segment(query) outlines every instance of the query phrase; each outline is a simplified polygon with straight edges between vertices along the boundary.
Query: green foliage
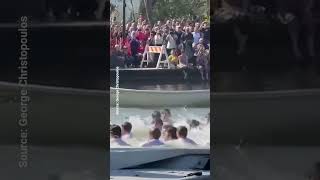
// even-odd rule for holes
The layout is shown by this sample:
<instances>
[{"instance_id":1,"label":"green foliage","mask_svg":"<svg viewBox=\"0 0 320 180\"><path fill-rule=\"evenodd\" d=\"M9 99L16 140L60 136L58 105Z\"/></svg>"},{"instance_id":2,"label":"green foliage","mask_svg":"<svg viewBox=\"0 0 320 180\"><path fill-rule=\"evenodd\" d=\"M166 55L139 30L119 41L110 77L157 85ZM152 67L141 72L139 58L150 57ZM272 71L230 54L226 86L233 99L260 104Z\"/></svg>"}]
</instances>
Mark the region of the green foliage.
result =
<instances>
[{"instance_id":1,"label":"green foliage","mask_svg":"<svg viewBox=\"0 0 320 180\"><path fill-rule=\"evenodd\" d=\"M152 8L152 13L150 16L152 22L154 22L158 20L162 20L170 18L179 18L183 17L186 18L190 17L191 18L195 16L206 16L209 10L209 7L207 3L209 1L205 0L157 0L153 7Z\"/></svg>"}]
</instances>

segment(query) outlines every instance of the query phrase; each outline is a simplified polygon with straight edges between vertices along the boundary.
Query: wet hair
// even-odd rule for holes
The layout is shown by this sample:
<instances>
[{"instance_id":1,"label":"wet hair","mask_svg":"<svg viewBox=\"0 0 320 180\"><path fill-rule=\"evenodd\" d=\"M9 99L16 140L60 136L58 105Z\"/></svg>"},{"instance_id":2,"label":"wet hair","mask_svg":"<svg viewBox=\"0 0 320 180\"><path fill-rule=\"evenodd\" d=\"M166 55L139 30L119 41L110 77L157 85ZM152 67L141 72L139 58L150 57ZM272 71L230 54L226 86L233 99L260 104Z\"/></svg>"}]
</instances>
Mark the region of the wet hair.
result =
<instances>
[{"instance_id":1,"label":"wet hair","mask_svg":"<svg viewBox=\"0 0 320 180\"><path fill-rule=\"evenodd\" d=\"M150 137L154 138L155 139L159 139L161 135L161 133L160 129L156 128L154 128L150 130L149 133Z\"/></svg>"},{"instance_id":2,"label":"wet hair","mask_svg":"<svg viewBox=\"0 0 320 180\"><path fill-rule=\"evenodd\" d=\"M160 119L161 117L161 113L158 111L154 111L152 114L152 118L156 119Z\"/></svg>"},{"instance_id":3,"label":"wet hair","mask_svg":"<svg viewBox=\"0 0 320 180\"><path fill-rule=\"evenodd\" d=\"M190 120L192 121L188 121L188 123L190 127L190 129L193 128L195 128L199 126L200 124L200 122L194 119Z\"/></svg>"},{"instance_id":4,"label":"wet hair","mask_svg":"<svg viewBox=\"0 0 320 180\"><path fill-rule=\"evenodd\" d=\"M167 129L166 130L166 131L168 135L171 139L177 139L177 128L176 128L172 126L171 126Z\"/></svg>"},{"instance_id":5,"label":"wet hair","mask_svg":"<svg viewBox=\"0 0 320 180\"><path fill-rule=\"evenodd\" d=\"M129 122L124 122L122 125L123 130L130 133L132 129L132 124Z\"/></svg>"},{"instance_id":6,"label":"wet hair","mask_svg":"<svg viewBox=\"0 0 320 180\"><path fill-rule=\"evenodd\" d=\"M165 112L171 116L171 112L170 109L164 109L163 112Z\"/></svg>"},{"instance_id":7,"label":"wet hair","mask_svg":"<svg viewBox=\"0 0 320 180\"><path fill-rule=\"evenodd\" d=\"M179 126L177 130L177 136L184 138L186 138L188 133L188 131L186 127L184 126Z\"/></svg>"},{"instance_id":8,"label":"wet hair","mask_svg":"<svg viewBox=\"0 0 320 180\"><path fill-rule=\"evenodd\" d=\"M114 124L110 126L110 136L114 138L120 138L121 136L121 130L120 126Z\"/></svg>"}]
</instances>

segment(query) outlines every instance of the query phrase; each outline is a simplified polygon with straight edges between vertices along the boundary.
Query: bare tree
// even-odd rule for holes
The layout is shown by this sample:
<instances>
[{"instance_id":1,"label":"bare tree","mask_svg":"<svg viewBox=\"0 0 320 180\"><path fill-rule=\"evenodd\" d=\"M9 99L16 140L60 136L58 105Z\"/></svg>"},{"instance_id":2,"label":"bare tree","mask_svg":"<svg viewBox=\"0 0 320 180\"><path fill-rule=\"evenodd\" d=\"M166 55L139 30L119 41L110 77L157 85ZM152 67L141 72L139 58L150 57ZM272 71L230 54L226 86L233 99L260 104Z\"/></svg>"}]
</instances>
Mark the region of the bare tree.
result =
<instances>
[{"instance_id":1,"label":"bare tree","mask_svg":"<svg viewBox=\"0 0 320 180\"><path fill-rule=\"evenodd\" d=\"M133 18L133 19L137 19L135 17L135 13L133 3L133 1L131 0L130 1L132 7L132 11L131 11Z\"/></svg>"},{"instance_id":2,"label":"bare tree","mask_svg":"<svg viewBox=\"0 0 320 180\"><path fill-rule=\"evenodd\" d=\"M150 7L151 3L150 0L144 0L145 10L148 22L150 23L150 19L149 14L151 11L151 5Z\"/></svg>"}]
</instances>

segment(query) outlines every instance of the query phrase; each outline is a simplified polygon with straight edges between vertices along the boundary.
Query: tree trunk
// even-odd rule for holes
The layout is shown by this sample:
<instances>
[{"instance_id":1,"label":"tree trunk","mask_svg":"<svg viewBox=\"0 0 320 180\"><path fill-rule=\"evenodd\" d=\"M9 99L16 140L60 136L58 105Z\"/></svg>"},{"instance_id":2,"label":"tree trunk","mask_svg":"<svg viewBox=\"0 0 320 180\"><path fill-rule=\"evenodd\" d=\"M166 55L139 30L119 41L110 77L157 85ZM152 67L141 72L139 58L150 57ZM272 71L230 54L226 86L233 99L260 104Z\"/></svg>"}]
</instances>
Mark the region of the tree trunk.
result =
<instances>
[{"instance_id":1,"label":"tree trunk","mask_svg":"<svg viewBox=\"0 0 320 180\"><path fill-rule=\"evenodd\" d=\"M131 0L130 1L132 8L132 15L134 20L136 20L135 15L134 6L133 5L133 1Z\"/></svg>"},{"instance_id":2,"label":"tree trunk","mask_svg":"<svg viewBox=\"0 0 320 180\"><path fill-rule=\"evenodd\" d=\"M149 23L151 23L149 15L151 14L151 5L150 7L151 3L150 0L144 0L145 10L148 22Z\"/></svg>"}]
</instances>

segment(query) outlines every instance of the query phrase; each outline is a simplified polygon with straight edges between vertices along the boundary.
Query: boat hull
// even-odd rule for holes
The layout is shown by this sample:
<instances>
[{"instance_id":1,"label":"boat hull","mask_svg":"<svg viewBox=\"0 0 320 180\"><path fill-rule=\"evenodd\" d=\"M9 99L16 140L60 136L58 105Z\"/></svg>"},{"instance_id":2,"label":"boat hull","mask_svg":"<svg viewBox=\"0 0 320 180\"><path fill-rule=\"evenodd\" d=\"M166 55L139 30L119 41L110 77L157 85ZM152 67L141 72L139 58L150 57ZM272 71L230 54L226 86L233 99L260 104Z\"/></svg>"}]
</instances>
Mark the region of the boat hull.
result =
<instances>
[{"instance_id":1,"label":"boat hull","mask_svg":"<svg viewBox=\"0 0 320 180\"><path fill-rule=\"evenodd\" d=\"M142 90L138 90L118 88L118 89L114 88L110 88L110 105L114 107L119 103L119 107L178 107L183 107L187 106L194 107L210 107L210 90L201 90L179 91L174 91ZM117 99L118 96L118 101Z\"/></svg>"},{"instance_id":2,"label":"boat hull","mask_svg":"<svg viewBox=\"0 0 320 180\"><path fill-rule=\"evenodd\" d=\"M147 169L145 170L138 169L134 170L113 170L109 173L111 173L111 179L116 180L148 180L146 179L159 180L167 179L174 180L183 180L181 179L188 180L211 180L212 178L209 171L202 171L201 170L202 174L201 176L197 176L183 177L191 173L197 172L199 171L186 170L182 170L178 171L166 169L165 170L161 169Z\"/></svg>"},{"instance_id":3,"label":"boat hull","mask_svg":"<svg viewBox=\"0 0 320 180\"><path fill-rule=\"evenodd\" d=\"M140 167L144 165L162 161L166 161L158 165L163 169L169 167L179 169L189 169L194 166L199 165L201 161L205 163L209 159L210 153L210 148L204 149L187 149L165 148L111 148L110 159L110 170L129 169ZM190 164L189 166L186 166L186 162ZM180 158L187 156L189 158ZM173 160L171 159L176 158Z\"/></svg>"}]
</instances>

